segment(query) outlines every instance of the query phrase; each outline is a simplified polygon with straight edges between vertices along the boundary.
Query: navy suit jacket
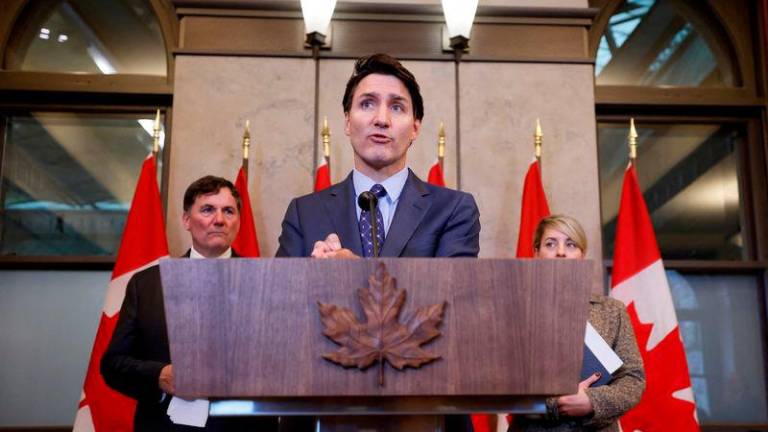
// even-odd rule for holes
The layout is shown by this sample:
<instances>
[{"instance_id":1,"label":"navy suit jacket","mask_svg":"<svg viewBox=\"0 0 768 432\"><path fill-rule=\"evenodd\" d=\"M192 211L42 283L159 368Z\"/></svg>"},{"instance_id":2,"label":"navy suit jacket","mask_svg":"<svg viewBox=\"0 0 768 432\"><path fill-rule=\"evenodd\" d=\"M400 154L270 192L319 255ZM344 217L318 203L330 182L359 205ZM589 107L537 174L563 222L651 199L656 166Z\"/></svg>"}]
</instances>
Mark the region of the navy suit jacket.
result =
<instances>
[{"instance_id":1,"label":"navy suit jacket","mask_svg":"<svg viewBox=\"0 0 768 432\"><path fill-rule=\"evenodd\" d=\"M381 257L476 257L479 252L479 234L480 230L479 211L471 194L424 183L410 170L380 253ZM296 198L291 201L283 221L277 257L309 257L316 241L323 240L333 232L339 236L342 246L362 257L362 244L359 229L353 180L351 173L345 180L322 191Z\"/></svg>"}]
</instances>

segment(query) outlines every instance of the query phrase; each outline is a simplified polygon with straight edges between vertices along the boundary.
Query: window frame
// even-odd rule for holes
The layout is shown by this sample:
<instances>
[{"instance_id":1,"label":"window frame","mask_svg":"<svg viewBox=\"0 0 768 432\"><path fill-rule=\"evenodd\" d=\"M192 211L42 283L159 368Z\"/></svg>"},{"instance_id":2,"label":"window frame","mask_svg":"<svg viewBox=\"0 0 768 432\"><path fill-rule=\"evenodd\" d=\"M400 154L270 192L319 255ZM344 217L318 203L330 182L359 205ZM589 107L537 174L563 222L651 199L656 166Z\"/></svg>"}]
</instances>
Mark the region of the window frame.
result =
<instances>
[{"instance_id":1,"label":"window frame","mask_svg":"<svg viewBox=\"0 0 768 432\"><path fill-rule=\"evenodd\" d=\"M732 122L745 123L745 155L739 158L739 171L740 199L745 218L743 229L749 259L739 261L707 260L664 260L665 269L691 273L754 275L757 281L758 311L763 335L768 335L768 169L768 138L766 134L768 114L765 90L768 86L765 63L767 44L765 23L760 20L768 7L768 0L757 3L744 0L735 0L726 7L714 0L706 0L706 4L697 3L698 8L707 8L731 43L741 84L737 87L659 87L595 85L596 123L626 121L633 116L640 124L647 122L697 123L702 122ZM589 0L589 6L600 10L588 34L590 54L596 59L599 43L611 17L625 0ZM768 431L768 424L730 424L708 423L701 425L701 431ZM613 257L603 257L603 266L606 275L613 270ZM762 339L764 358L768 359L768 340ZM765 386L768 390L768 362L764 362ZM689 7L693 0L677 0ZM768 409L768 398L764 403Z\"/></svg>"},{"instance_id":2,"label":"window frame","mask_svg":"<svg viewBox=\"0 0 768 432\"><path fill-rule=\"evenodd\" d=\"M174 48L178 46L179 22L173 5L170 0L147 0L159 23L166 54L166 76L158 76L123 74L107 75L9 70L5 69L10 48L17 46L19 34L14 32L18 25L23 25L27 9L37 0L5 0L4 8L0 10L0 177L2 173L6 120L9 116L37 111L51 111L106 114L115 113L148 113L160 109L164 117L165 131L171 131L174 69ZM0 256L0 269L71 270L111 270L114 266L116 256L66 255L44 256ZM171 134L167 132L162 157L161 192L164 219L166 216L171 147ZM38 2L33 7L40 7Z\"/></svg>"}]
</instances>

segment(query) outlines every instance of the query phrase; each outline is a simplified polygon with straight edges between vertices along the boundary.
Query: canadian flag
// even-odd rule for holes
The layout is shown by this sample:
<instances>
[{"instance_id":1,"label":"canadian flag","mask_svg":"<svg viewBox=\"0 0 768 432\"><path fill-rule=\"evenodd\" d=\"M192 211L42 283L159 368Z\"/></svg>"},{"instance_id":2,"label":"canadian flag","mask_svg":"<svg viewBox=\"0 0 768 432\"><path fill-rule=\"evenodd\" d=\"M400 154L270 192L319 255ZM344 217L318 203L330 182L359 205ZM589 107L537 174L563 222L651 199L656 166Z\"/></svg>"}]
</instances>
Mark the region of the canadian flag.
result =
<instances>
[{"instance_id":1,"label":"canadian flag","mask_svg":"<svg viewBox=\"0 0 768 432\"><path fill-rule=\"evenodd\" d=\"M248 181L245 169L241 166L236 179L235 186L241 198L241 207L240 228L232 244L232 247L240 257L260 257L260 252L258 242L257 234L255 229L248 188Z\"/></svg>"},{"instance_id":2,"label":"canadian flag","mask_svg":"<svg viewBox=\"0 0 768 432\"><path fill-rule=\"evenodd\" d=\"M133 274L157 263L159 259L168 255L168 250L157 178L155 157L151 153L144 161L127 218L121 242L94 343L73 428L75 432L87 431L126 432L133 431L133 419L135 407L135 401L109 388L104 381L100 373L100 361L107 348L118 319L119 311L123 301L127 284Z\"/></svg>"},{"instance_id":3,"label":"canadian flag","mask_svg":"<svg viewBox=\"0 0 768 432\"><path fill-rule=\"evenodd\" d=\"M443 170L441 165L438 158L430 168L428 175L428 183L434 185L438 186L445 187L445 183L444 179Z\"/></svg>"},{"instance_id":4,"label":"canadian flag","mask_svg":"<svg viewBox=\"0 0 768 432\"><path fill-rule=\"evenodd\" d=\"M534 233L541 219L549 216L550 212L545 192L543 187L539 161L535 159L530 163L524 182L520 218L520 223L516 255L517 258L529 258L534 256L533 243Z\"/></svg>"},{"instance_id":5,"label":"canadian flag","mask_svg":"<svg viewBox=\"0 0 768 432\"><path fill-rule=\"evenodd\" d=\"M615 246L611 296L622 301L626 305L636 336L646 375L646 389L639 404L619 419L622 429L626 431L699 431L694 398L684 349L668 283L648 211L639 186L634 166L630 162L625 173L618 216Z\"/></svg>"},{"instance_id":6,"label":"canadian flag","mask_svg":"<svg viewBox=\"0 0 768 432\"><path fill-rule=\"evenodd\" d=\"M331 186L330 171L329 162L327 158L323 157L321 163L316 169L314 189L315 192L320 191L327 188Z\"/></svg>"}]
</instances>

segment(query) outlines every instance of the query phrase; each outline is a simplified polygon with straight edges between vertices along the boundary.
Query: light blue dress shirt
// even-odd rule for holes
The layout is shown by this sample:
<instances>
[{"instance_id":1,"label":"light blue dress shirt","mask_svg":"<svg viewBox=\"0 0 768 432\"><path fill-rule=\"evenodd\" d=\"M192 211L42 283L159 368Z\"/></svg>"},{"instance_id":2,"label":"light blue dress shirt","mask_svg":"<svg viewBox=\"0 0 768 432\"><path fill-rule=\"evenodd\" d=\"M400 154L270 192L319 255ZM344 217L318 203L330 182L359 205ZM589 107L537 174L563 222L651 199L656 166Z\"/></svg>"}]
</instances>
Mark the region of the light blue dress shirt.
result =
<instances>
[{"instance_id":1,"label":"light blue dress shirt","mask_svg":"<svg viewBox=\"0 0 768 432\"><path fill-rule=\"evenodd\" d=\"M362 210L357 203L357 198L362 192L370 190L374 184L381 184L387 192L386 196L378 201L378 209L381 211L384 224L384 232L386 237L397 207L398 202L408 176L408 167L405 168L381 182L376 182L355 169L353 171L353 182L355 193L355 202L358 222Z\"/></svg>"}]
</instances>

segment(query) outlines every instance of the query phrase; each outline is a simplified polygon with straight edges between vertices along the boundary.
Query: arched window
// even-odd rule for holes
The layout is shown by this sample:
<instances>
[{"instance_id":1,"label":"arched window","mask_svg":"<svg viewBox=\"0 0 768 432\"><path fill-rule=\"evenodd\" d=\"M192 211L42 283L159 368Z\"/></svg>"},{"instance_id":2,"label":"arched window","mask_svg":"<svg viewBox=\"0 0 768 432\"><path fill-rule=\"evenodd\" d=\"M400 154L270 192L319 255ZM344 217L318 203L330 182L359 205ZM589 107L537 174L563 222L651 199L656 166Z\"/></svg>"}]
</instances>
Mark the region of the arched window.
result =
<instances>
[{"instance_id":1,"label":"arched window","mask_svg":"<svg viewBox=\"0 0 768 432\"><path fill-rule=\"evenodd\" d=\"M733 87L741 85L729 40L718 25L717 20L709 14L706 7L695 7L682 1L629 0L620 5L610 18L601 37L597 51L595 71L597 85L683 86L692 87Z\"/></svg>"},{"instance_id":2,"label":"arched window","mask_svg":"<svg viewBox=\"0 0 768 432\"><path fill-rule=\"evenodd\" d=\"M32 261L44 266L52 262L90 263L97 266L110 266L118 247L141 163L152 149L152 128L156 109L161 109L164 121L172 99L172 60L167 47L173 45L175 16L162 14L173 9L163 0L112 0L107 2L82 0L8 0L16 13L7 33L0 76L0 97L4 102L0 107L0 176L0 261ZM160 167L166 151L158 155Z\"/></svg>"},{"instance_id":3,"label":"arched window","mask_svg":"<svg viewBox=\"0 0 768 432\"><path fill-rule=\"evenodd\" d=\"M167 75L166 53L159 23L148 0L130 0L99 2L79 0L36 1L34 7L28 6L21 16L11 37L7 51L5 68L9 70L41 71L104 74Z\"/></svg>"}]
</instances>

